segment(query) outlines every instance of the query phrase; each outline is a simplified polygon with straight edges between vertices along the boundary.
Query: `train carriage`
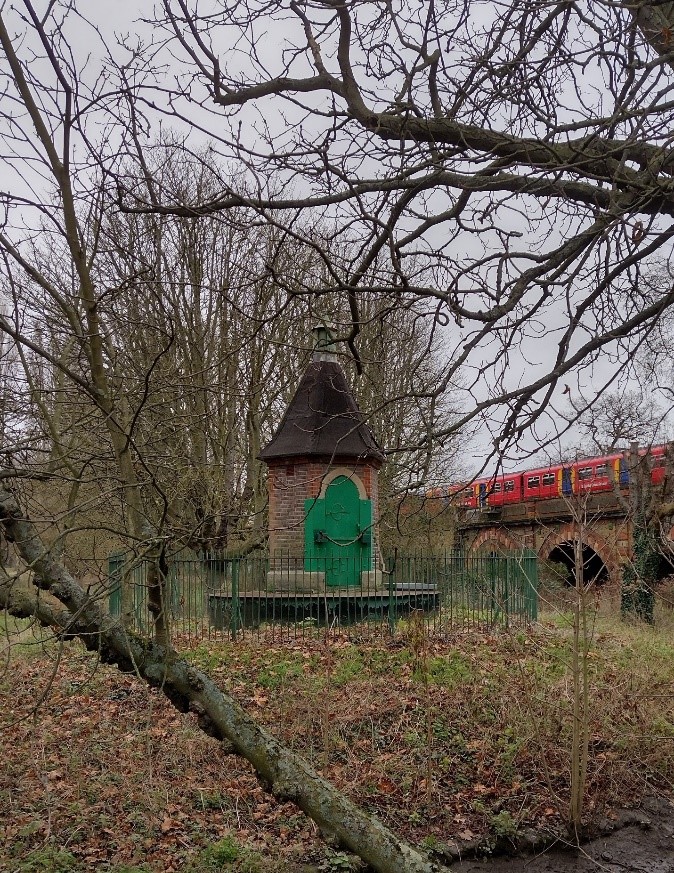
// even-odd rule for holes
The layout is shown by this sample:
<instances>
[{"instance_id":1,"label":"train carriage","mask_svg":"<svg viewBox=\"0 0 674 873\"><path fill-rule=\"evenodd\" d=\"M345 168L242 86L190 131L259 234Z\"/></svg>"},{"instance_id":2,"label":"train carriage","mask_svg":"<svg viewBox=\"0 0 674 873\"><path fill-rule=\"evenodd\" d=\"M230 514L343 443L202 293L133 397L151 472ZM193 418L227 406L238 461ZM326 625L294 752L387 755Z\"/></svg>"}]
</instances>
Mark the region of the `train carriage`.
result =
<instances>
[{"instance_id":1,"label":"train carriage","mask_svg":"<svg viewBox=\"0 0 674 873\"><path fill-rule=\"evenodd\" d=\"M530 470L522 474L522 494L524 500L539 499L549 499L560 496L566 493L571 493L572 484L566 489L567 471L562 465Z\"/></svg>"},{"instance_id":2,"label":"train carriage","mask_svg":"<svg viewBox=\"0 0 674 873\"><path fill-rule=\"evenodd\" d=\"M616 487L623 488L629 486L629 477L624 455L620 453L596 458L591 458L576 462L573 466L575 477L575 485L574 492L579 494L611 491Z\"/></svg>"},{"instance_id":3,"label":"train carriage","mask_svg":"<svg viewBox=\"0 0 674 873\"><path fill-rule=\"evenodd\" d=\"M521 484L522 478L522 473L512 473L499 476L476 480L473 484L473 501L475 508L481 508L494 507L521 502L522 498Z\"/></svg>"},{"instance_id":4,"label":"train carriage","mask_svg":"<svg viewBox=\"0 0 674 873\"><path fill-rule=\"evenodd\" d=\"M543 500L580 494L607 492L617 487L623 489L629 486L629 474L626 453L615 452L608 455L583 459L567 464L552 465L531 470L477 479L468 484L458 484L434 489L426 496L441 496L447 501L464 508L483 510L531 500ZM640 451L641 456L648 454L651 458L651 479L655 486L663 482L666 474L666 446L659 445Z\"/></svg>"},{"instance_id":5,"label":"train carriage","mask_svg":"<svg viewBox=\"0 0 674 873\"><path fill-rule=\"evenodd\" d=\"M469 508L474 508L476 504L475 499L474 490L471 485L460 484L449 486L445 489L446 501L452 505Z\"/></svg>"},{"instance_id":6,"label":"train carriage","mask_svg":"<svg viewBox=\"0 0 674 873\"><path fill-rule=\"evenodd\" d=\"M658 445L651 448L648 452L651 458L651 479L654 485L660 485L664 481L666 472L666 445Z\"/></svg>"}]
</instances>

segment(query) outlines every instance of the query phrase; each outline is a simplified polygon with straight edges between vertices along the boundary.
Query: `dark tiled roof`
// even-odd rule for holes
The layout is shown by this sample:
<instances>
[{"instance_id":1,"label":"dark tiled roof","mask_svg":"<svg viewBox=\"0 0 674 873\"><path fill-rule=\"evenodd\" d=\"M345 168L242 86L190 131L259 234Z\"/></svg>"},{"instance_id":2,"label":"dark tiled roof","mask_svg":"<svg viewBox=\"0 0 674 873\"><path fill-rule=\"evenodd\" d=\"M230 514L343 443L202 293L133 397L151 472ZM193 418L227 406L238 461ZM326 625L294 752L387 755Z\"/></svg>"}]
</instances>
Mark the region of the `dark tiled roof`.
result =
<instances>
[{"instance_id":1,"label":"dark tiled roof","mask_svg":"<svg viewBox=\"0 0 674 873\"><path fill-rule=\"evenodd\" d=\"M306 371L290 404L272 440L262 450L259 457L265 461L276 459L303 456L334 458L372 459L383 463L385 458L372 433L365 421L348 386L340 364L329 361L313 361Z\"/></svg>"}]
</instances>

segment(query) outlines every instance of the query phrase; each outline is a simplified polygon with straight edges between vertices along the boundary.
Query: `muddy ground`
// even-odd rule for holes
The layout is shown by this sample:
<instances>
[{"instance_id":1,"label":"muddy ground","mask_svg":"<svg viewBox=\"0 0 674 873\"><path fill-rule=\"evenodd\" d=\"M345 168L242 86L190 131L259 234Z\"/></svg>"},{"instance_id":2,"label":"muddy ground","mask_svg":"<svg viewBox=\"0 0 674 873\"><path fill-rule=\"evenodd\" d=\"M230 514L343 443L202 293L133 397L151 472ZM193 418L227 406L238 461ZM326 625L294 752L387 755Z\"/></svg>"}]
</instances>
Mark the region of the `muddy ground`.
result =
<instances>
[{"instance_id":1,"label":"muddy ground","mask_svg":"<svg viewBox=\"0 0 674 873\"><path fill-rule=\"evenodd\" d=\"M455 873L510 873L521 870L533 873L583 873L591 871L609 871L613 873L674 873L674 804L662 797L645 800L640 809L624 813L615 824L614 829L587 843L578 851L565 850L560 846L554 846L535 855L522 855L515 858L492 858L479 861L472 860L457 862L450 867Z\"/></svg>"}]
</instances>

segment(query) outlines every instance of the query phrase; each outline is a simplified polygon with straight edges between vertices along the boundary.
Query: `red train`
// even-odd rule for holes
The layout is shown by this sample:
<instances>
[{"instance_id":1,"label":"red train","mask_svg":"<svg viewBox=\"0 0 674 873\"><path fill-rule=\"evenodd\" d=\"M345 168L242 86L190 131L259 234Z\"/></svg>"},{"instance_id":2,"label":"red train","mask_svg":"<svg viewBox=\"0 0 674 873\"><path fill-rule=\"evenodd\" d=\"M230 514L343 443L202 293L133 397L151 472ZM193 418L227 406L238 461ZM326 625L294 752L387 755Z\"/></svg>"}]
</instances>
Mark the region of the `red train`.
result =
<instances>
[{"instance_id":1,"label":"red train","mask_svg":"<svg viewBox=\"0 0 674 873\"><path fill-rule=\"evenodd\" d=\"M464 507L477 509L542 499L548 499L579 494L612 491L616 482L621 489L629 486L626 453L616 453L609 455L581 460L567 464L562 464L474 480L470 485L443 486L429 490L425 496L444 499ZM642 455L648 454L651 460L651 479L654 484L662 483L665 475L665 446L661 445L640 451Z\"/></svg>"}]
</instances>

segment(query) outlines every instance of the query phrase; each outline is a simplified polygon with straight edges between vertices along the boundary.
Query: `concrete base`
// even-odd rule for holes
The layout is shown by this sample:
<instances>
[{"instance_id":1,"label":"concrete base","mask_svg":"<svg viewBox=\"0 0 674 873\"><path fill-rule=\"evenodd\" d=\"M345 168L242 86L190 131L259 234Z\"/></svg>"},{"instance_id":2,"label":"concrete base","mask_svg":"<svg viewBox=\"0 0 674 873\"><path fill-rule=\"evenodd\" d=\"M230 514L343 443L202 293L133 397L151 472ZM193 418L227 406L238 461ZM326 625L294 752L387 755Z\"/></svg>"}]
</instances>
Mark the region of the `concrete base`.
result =
<instances>
[{"instance_id":1,"label":"concrete base","mask_svg":"<svg viewBox=\"0 0 674 873\"><path fill-rule=\"evenodd\" d=\"M267 591L292 594L295 592L302 593L322 593L325 589L325 574L321 572L309 572L293 569L286 569L282 570L270 570L267 574Z\"/></svg>"},{"instance_id":2,"label":"concrete base","mask_svg":"<svg viewBox=\"0 0 674 873\"><path fill-rule=\"evenodd\" d=\"M361 572L361 588L364 593L386 590L388 590L388 575L382 573L381 569L375 569L368 571Z\"/></svg>"},{"instance_id":3,"label":"concrete base","mask_svg":"<svg viewBox=\"0 0 674 873\"><path fill-rule=\"evenodd\" d=\"M280 570L271 570L266 574L267 590L271 593L299 593L350 592L361 594L388 592L388 576L378 569L361 572L361 585L340 587L325 586L325 572L310 572L297 569L285 568Z\"/></svg>"}]
</instances>

